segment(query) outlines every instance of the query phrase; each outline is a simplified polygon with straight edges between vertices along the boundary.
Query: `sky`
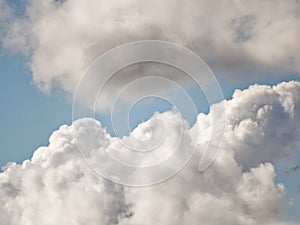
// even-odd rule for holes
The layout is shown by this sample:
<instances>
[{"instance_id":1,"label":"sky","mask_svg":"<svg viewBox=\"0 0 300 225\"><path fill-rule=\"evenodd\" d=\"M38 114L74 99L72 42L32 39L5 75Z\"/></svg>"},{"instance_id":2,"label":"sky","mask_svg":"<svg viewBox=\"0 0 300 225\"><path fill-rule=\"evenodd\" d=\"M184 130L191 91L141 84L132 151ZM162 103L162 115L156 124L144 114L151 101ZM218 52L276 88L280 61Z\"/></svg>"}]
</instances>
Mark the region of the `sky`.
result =
<instances>
[{"instance_id":1,"label":"sky","mask_svg":"<svg viewBox=\"0 0 300 225\"><path fill-rule=\"evenodd\" d=\"M1 90L0 165L3 171L0 176L0 212L1 224L56 224L58 220L64 224L177 224L196 224L200 221L205 224L249 224L297 225L300 220L298 210L300 206L299 196L300 172L285 173L300 164L299 125L300 106L299 49L300 6L298 1L274 1L277 3L239 3L230 1L193 2L183 3L179 1L149 2L129 1L125 3L118 1L108 2L91 0L86 3L80 0L68 1L8 1L0 0L1 44L0 52ZM103 102L95 105L95 121L87 118L72 121L73 99L82 75L91 62L108 50L121 44L144 39L171 41L189 48L201 57L213 71L221 87L225 102L215 102L215 107L210 107L203 92L179 70L154 64L141 64L119 71L102 92ZM112 175L121 175L133 182L144 182L138 171L101 161L101 150L137 165L149 165L159 157L168 157L173 151L174 146L191 151L189 142L194 143L201 157L208 142L218 143L218 136L208 139L212 126L210 119L222 112L223 103L226 110L226 130L220 154L210 168L202 174L197 173L198 158L190 160L184 169L172 178L161 184L138 189L125 187L104 180L116 181ZM182 120L172 112L172 104L160 99L150 98L133 106L128 122L132 133L121 130L121 136L114 133L109 112L114 95L141 77L158 74L165 79L180 83L195 103L197 115L189 114ZM124 110L138 94L154 89L158 96L174 99L181 99L180 93L166 88L154 79L153 83L139 86L120 97L119 119L125 118ZM126 155L127 145L139 146L150 146L165 135L157 155L139 158L131 154ZM77 103L91 116L90 92L106 78L104 74L101 78L87 82ZM157 178L156 173L146 170L150 183ZM212 20L210 13L218 14L223 20ZM194 140L198 126L200 130L200 140ZM176 171L177 161L173 161L172 170ZM143 135L154 135L145 141ZM163 130L157 121L163 121ZM78 156L78 147L84 159ZM217 209L213 216L210 208ZM179 101L183 109L187 105ZM164 209L158 212L158 204ZM150 222L142 222L146 216ZM93 169L85 167L84 161ZM83 196L75 201L74 196ZM271 4L274 10L268 10Z\"/></svg>"},{"instance_id":2,"label":"sky","mask_svg":"<svg viewBox=\"0 0 300 225\"><path fill-rule=\"evenodd\" d=\"M13 56L2 48L1 55L1 101L2 105L1 120L1 167L12 161L21 162L25 159L30 158L35 148L48 144L48 138L51 132L56 129L63 123L70 123L71 119L71 103L56 96L48 96L43 94L32 84L31 79L30 71L26 68L26 64L24 58L20 56ZM12 142L11 140L18 140Z\"/></svg>"}]
</instances>

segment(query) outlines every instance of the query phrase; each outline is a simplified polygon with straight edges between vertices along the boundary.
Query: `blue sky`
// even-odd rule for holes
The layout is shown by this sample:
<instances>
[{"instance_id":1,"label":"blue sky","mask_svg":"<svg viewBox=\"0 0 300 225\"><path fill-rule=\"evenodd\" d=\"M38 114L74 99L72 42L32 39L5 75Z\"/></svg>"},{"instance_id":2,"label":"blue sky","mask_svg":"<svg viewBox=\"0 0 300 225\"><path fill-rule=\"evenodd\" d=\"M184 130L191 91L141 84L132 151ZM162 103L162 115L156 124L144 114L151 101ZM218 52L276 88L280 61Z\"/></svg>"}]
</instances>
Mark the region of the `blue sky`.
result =
<instances>
[{"instance_id":1,"label":"blue sky","mask_svg":"<svg viewBox=\"0 0 300 225\"><path fill-rule=\"evenodd\" d=\"M40 92L31 81L31 74L26 65L26 62L22 56L18 55L12 55L1 48L0 64L1 70L1 93L0 97L1 101L1 126L0 131L1 137L0 150L1 148L0 163L2 167L8 162L14 161L19 163L26 159L30 158L33 152L37 147L48 144L49 135L61 125L65 123L70 123L72 119L71 112L71 104L65 99L57 95L46 95Z\"/></svg>"},{"instance_id":2,"label":"blue sky","mask_svg":"<svg viewBox=\"0 0 300 225\"><path fill-rule=\"evenodd\" d=\"M300 155L298 150L298 153L292 161L291 163L284 163L280 165L277 166L277 181L280 182L284 183L287 189L286 192L286 199L293 199L295 205L287 210L285 210L285 214L284 218L288 219L291 218L295 220L293 221L299 221L300 219L299 211L300 203L300 195L299 191L300 183L300 172L289 175L286 175L286 171L290 169L292 167L299 164L300 160Z\"/></svg>"}]
</instances>

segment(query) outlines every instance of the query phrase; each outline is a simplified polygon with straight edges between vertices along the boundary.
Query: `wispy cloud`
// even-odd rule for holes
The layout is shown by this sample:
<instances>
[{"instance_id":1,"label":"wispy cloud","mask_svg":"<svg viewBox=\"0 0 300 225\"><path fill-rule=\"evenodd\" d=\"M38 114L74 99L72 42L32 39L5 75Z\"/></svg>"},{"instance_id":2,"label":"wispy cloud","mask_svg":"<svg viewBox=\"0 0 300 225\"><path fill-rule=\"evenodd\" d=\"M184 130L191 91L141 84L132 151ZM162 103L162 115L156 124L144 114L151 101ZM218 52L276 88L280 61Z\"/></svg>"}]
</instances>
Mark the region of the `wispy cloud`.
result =
<instances>
[{"instance_id":1,"label":"wispy cloud","mask_svg":"<svg viewBox=\"0 0 300 225\"><path fill-rule=\"evenodd\" d=\"M296 165L298 166L293 167L285 172L286 175L291 175L299 171L300 171L300 165Z\"/></svg>"}]
</instances>

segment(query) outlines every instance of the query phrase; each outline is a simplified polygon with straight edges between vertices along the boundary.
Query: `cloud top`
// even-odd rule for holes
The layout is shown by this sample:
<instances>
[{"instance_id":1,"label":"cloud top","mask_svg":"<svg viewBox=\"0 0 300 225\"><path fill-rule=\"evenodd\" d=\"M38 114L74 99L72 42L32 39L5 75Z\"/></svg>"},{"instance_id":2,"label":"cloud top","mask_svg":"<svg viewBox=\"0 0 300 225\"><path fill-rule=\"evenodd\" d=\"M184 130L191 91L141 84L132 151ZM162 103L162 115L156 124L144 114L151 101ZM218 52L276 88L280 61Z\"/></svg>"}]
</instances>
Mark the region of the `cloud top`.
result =
<instances>
[{"instance_id":1,"label":"cloud top","mask_svg":"<svg viewBox=\"0 0 300 225\"><path fill-rule=\"evenodd\" d=\"M232 100L225 101L227 108L226 133L221 153L212 166L204 173L199 173L197 169L203 146L208 142L211 125L210 114L199 114L197 121L192 128L184 127L191 140L195 140L195 129L200 130L200 138L197 144L197 153L188 165L173 178L156 186L144 188L127 188L105 181L91 171L83 161L78 151L73 129L79 129L77 139L89 152L89 157L95 157L97 152L107 149L118 141L108 134L99 122L87 118L78 120L69 126L63 125L51 135L48 146L38 148L31 159L24 161L21 165L10 163L0 175L0 225L35 224L47 225L58 224L92 225L97 224L120 224L124 225L135 224L179 224L197 224L202 223L214 225L224 224L251 225L292 225L297 223L282 222L278 219L283 208L288 207L282 198L285 192L284 185L275 182L276 174L274 168L274 163L292 156L299 143L300 83L292 81L271 87L255 85L243 91L236 91ZM176 125L176 121L172 120L172 113L157 114L160 118ZM145 134L145 127L141 124L133 133L138 136ZM167 133L170 146L175 141L170 137L175 137L171 128ZM95 127L95 123L100 135L96 138L89 135ZM219 109L217 103L211 107L211 111ZM189 143L181 148L184 152Z\"/></svg>"}]
</instances>

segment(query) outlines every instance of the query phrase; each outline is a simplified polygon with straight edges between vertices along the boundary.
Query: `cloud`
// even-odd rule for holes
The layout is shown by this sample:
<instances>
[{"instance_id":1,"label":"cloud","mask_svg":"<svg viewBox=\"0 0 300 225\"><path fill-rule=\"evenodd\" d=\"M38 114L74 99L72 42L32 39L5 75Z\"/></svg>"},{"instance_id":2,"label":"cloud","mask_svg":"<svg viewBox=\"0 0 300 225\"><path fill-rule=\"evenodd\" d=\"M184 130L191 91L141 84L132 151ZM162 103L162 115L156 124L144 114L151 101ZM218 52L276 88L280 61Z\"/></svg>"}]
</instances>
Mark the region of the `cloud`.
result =
<instances>
[{"instance_id":1,"label":"cloud","mask_svg":"<svg viewBox=\"0 0 300 225\"><path fill-rule=\"evenodd\" d=\"M284 82L272 87L258 85L254 85L243 91L235 91L232 101L228 101L225 106L228 123L228 129L225 135L230 144L230 148L236 151L236 156L239 162L246 166L251 167L256 164L264 161L277 162L283 160L287 160L299 145L299 139L297 138L300 134L299 125L300 111L299 107L300 99L300 89L299 82L292 81L288 83Z\"/></svg>"},{"instance_id":2,"label":"cloud","mask_svg":"<svg viewBox=\"0 0 300 225\"><path fill-rule=\"evenodd\" d=\"M108 150L113 145L118 144L121 139L111 137L97 120L86 118L75 121L70 126L64 125L51 135L48 146L41 147L35 151L32 158L19 165L15 163L9 164L0 175L0 225L28 224L33 225L72 224L76 225L115 224L127 225L138 224L148 225L155 224L175 225L188 224L233 225L297 225L296 223L279 221L281 210L288 205L282 198L285 192L284 185L275 182L276 175L273 164L287 157L292 156L295 150L294 146L299 144L300 83L292 81L271 87L255 85L243 91L236 91L232 100L226 101L227 114L225 139L219 156L208 170L203 173L197 172L199 160L205 148L212 124L210 118L212 111L219 110L219 104L212 105L209 115L199 114L197 121L193 127L184 126L186 137L195 141L196 128L200 130L200 137L197 143L197 153L182 171L171 179L158 185L142 188L123 187L104 180L91 171L82 159L77 149L77 145L85 147L84 156L92 158L102 151ZM128 142L147 136L147 125L151 124L152 135L160 134L159 124L152 120L159 119L168 126L176 127L178 122L172 112L156 113L150 120L137 127L131 135L126 137ZM176 129L169 129L163 143L165 150L177 140ZM187 141L181 150L187 149L192 142ZM97 139L92 135L96 127ZM77 144L74 135L75 128L77 136Z\"/></svg>"},{"instance_id":3,"label":"cloud","mask_svg":"<svg viewBox=\"0 0 300 225\"><path fill-rule=\"evenodd\" d=\"M300 165L296 165L298 166L295 166L285 172L286 175L290 175L295 173L299 171L300 169Z\"/></svg>"},{"instance_id":4,"label":"cloud","mask_svg":"<svg viewBox=\"0 0 300 225\"><path fill-rule=\"evenodd\" d=\"M300 57L299 31L300 17L300 8L299 1L294 0L258 1L247 1L239 2L231 0L197 1L141 1L135 0L125 1L74 0L70 1L32 0L26 2L26 13L22 16L11 16L11 22L4 25L5 34L3 38L4 45L28 55L30 67L33 73L33 81L43 90L47 92L58 87L72 94L76 87L81 76L87 67L94 59L108 50L120 44L138 40L149 39L165 40L178 43L190 48L202 57L214 71L220 74L259 74L269 71L277 74L294 73L299 73ZM135 76L139 76L139 71Z\"/></svg>"}]
</instances>

